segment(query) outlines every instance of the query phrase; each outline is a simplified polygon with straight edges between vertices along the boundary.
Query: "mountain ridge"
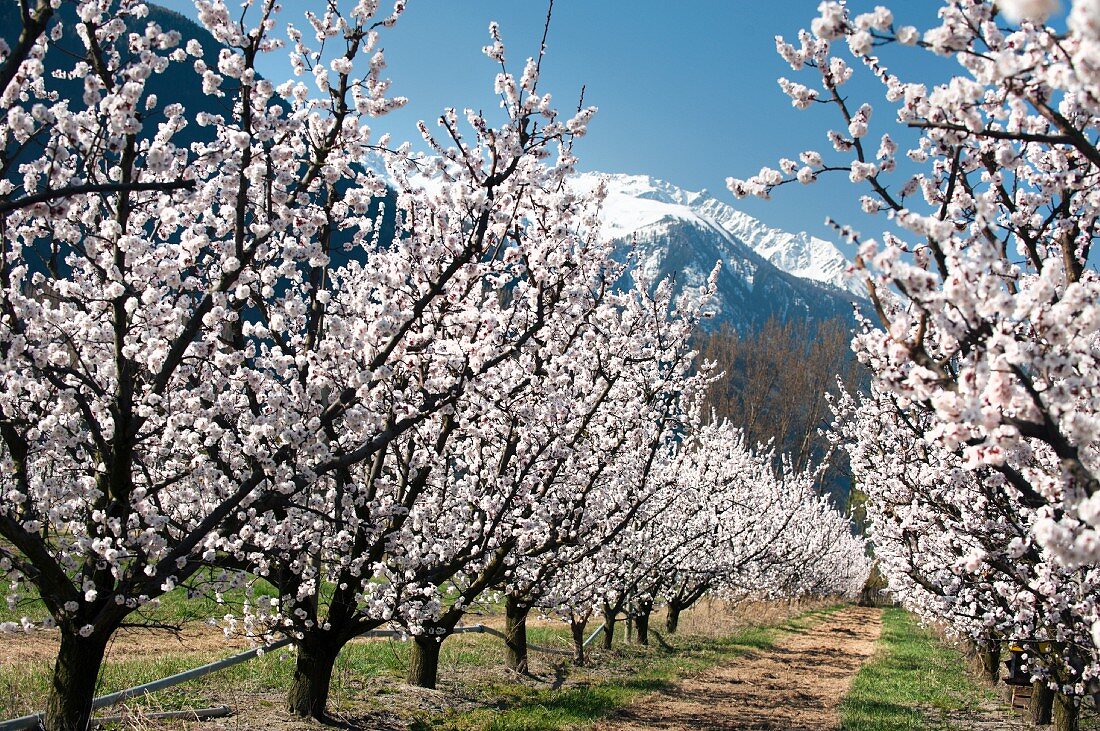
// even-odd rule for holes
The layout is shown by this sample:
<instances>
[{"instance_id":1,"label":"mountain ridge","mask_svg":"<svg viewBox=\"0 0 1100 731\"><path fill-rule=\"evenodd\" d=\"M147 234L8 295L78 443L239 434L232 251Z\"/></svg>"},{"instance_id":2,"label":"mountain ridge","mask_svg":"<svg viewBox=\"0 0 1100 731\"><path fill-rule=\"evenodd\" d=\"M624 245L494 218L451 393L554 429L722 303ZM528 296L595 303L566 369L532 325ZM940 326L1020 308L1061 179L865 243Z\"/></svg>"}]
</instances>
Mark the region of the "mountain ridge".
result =
<instances>
[{"instance_id":1,"label":"mountain ridge","mask_svg":"<svg viewBox=\"0 0 1100 731\"><path fill-rule=\"evenodd\" d=\"M696 221L701 225L714 227L742 242L778 268L799 277L836 287L860 298L866 298L866 292L861 281L850 271L851 263L832 243L803 232L793 233L770 226L710 195L707 190L690 191L649 175L589 172L576 175L575 184L582 190L594 188L598 179L608 180L608 200L605 204L605 225L610 224L607 233L616 238L667 217ZM626 225L625 218L636 217L631 225ZM634 199L635 205L624 205L624 200Z\"/></svg>"},{"instance_id":2,"label":"mountain ridge","mask_svg":"<svg viewBox=\"0 0 1100 731\"><path fill-rule=\"evenodd\" d=\"M570 182L578 192L588 191L605 181L608 190L601 209L602 237L616 244L621 252L634 251L629 272L641 271L651 280L672 275L679 288L703 284L716 263L721 262L710 328L726 323L740 329L756 329L772 318L818 321L841 318L852 321L854 310L866 305L861 284L851 272L851 264L834 245L803 233L795 234L771 227L710 196L706 191L690 191L651 176L588 172L576 175Z\"/></svg>"}]
</instances>

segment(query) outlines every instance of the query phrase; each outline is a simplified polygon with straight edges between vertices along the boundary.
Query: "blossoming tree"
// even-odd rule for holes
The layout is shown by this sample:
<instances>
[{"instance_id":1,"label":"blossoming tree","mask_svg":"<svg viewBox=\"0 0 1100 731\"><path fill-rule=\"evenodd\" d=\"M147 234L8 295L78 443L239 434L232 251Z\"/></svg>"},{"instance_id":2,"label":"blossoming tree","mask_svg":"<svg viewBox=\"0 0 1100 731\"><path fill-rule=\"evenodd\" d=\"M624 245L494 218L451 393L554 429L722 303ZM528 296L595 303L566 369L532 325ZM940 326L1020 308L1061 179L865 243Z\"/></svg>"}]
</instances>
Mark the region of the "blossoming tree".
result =
<instances>
[{"instance_id":1,"label":"blossoming tree","mask_svg":"<svg viewBox=\"0 0 1100 731\"><path fill-rule=\"evenodd\" d=\"M396 202L408 227L392 243L381 239L374 210L386 187L367 167L374 148L368 119L402 102L388 97L378 33L401 13L377 16L378 3L364 0L345 12L334 3L307 19L316 48L290 27L293 67L312 81L273 86L254 72L258 56L282 47L274 35L277 6L260 2L236 22L222 2L199 2L200 20L222 46L214 69L199 45L145 22L146 7L137 2L80 2L73 17L85 50L62 72L84 81L83 100L61 98L44 82L44 58L64 34L50 2L22 3L23 30L15 46L0 48L3 152L0 368L3 453L0 568L16 587L34 586L62 635L46 717L47 728L84 729L106 643L121 623L206 567L263 569L262 563L293 545L279 528L312 509L314 524L332 521L331 505L347 507L345 489L398 438L451 407L469 381L511 355L493 328L501 295L465 296L503 285L508 273L485 262L505 261L514 270L516 247L507 246L519 199L507 184L514 176L536 186L547 149L582 131L587 109L567 123L553 121L547 98L528 93L497 137L474 116L475 143L441 151L467 181L422 211L424 199L404 190ZM225 100L226 114L194 113L146 91L147 80L173 66L194 68L204 94ZM320 577L299 572L291 585L289 615L308 621L308 598ZM176 144L180 130L195 123L212 131L203 141ZM335 532L336 549L348 554L356 547L347 530ZM534 326L507 322L516 338ZM538 114L551 118L540 130L528 124ZM23 153L31 145L44 153L28 161ZM546 313L524 307L529 322ZM296 534L308 543L321 529ZM443 124L457 135L454 114Z\"/></svg>"},{"instance_id":2,"label":"blossoming tree","mask_svg":"<svg viewBox=\"0 0 1100 731\"><path fill-rule=\"evenodd\" d=\"M879 388L899 401L901 408L920 406L922 435L1017 504L1031 541L1066 570L1092 567L1100 557L1100 487L1096 451L1098 415L1097 297L1100 280L1088 261L1097 221L1096 194L1100 155L1093 141L1098 121L1100 7L1094 1L1073 2L1066 33L1045 23L1058 4L1051 0L951 1L941 7L939 24L925 31L897 24L888 8L853 15L841 2L823 2L810 30L800 32L796 45L777 38L777 49L794 70L813 75L811 85L782 79L780 85L799 109L823 103L836 109L844 126L827 134L835 154L811 150L745 180L728 181L734 194L768 196L778 187L797 181L808 184L833 171L847 172L852 182L865 186L864 211L885 214L893 226L881 239L862 239L847 227L843 232L859 245L858 267L864 272L879 322L855 338L856 353L872 370ZM896 105L896 121L914 131L905 166L898 163L899 145L892 130L872 135L872 105L854 105L844 87L860 66L882 83L888 103ZM950 57L960 65L958 74L934 87L893 72L886 56L894 46L904 51ZM1058 714L1064 727L1073 726L1079 682L1059 685L1066 700Z\"/></svg>"}]
</instances>

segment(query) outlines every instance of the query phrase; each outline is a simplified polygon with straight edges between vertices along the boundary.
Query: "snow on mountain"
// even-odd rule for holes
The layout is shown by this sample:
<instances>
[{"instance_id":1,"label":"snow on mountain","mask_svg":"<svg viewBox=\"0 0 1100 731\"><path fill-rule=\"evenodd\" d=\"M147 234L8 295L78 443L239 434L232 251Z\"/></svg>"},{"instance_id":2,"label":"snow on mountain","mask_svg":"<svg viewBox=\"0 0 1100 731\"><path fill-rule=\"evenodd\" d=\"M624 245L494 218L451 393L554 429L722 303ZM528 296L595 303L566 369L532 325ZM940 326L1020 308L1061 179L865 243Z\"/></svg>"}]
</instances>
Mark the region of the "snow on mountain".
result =
<instances>
[{"instance_id":1,"label":"snow on mountain","mask_svg":"<svg viewBox=\"0 0 1100 731\"><path fill-rule=\"evenodd\" d=\"M846 271L848 263L837 249L823 240L773 229L702 192L691 192L644 175L613 175L587 173L576 176L572 184L580 191L594 189L602 179L607 181L607 195L601 213L602 233L608 240L620 242L624 250L634 247L633 267L651 279L673 275L679 288L702 286L716 262L721 262L717 295L713 303L716 323L728 322L738 328L759 326L769 318L820 320L852 316L853 303L859 303L862 292Z\"/></svg>"},{"instance_id":2,"label":"snow on mountain","mask_svg":"<svg viewBox=\"0 0 1100 731\"><path fill-rule=\"evenodd\" d=\"M854 305L862 306L863 300L845 276L847 261L830 243L801 234L792 234L769 227L702 192L692 192L644 175L611 175L587 173L572 177L571 185L581 193L592 189L606 179L608 190L601 211L602 236L617 244L617 253L628 264L626 278L640 272L651 283L672 276L677 290L699 291L718 262L717 292L711 302L714 317L703 324L708 328L727 323L738 329L756 329L770 319L814 321L852 318ZM419 179L425 186L439 185L439 181Z\"/></svg>"},{"instance_id":3,"label":"snow on mountain","mask_svg":"<svg viewBox=\"0 0 1100 731\"><path fill-rule=\"evenodd\" d=\"M597 173L583 173L576 178L579 189L592 189L602 177L608 180L608 194L603 215L604 233L611 239L622 238L664 219L685 221L704 227L720 229L752 249L779 269L795 276L833 286L860 297L866 297L866 292L860 279L848 271L850 263L833 244L803 232L793 233L773 228L711 196L706 191L692 192L644 175L608 175Z\"/></svg>"}]
</instances>

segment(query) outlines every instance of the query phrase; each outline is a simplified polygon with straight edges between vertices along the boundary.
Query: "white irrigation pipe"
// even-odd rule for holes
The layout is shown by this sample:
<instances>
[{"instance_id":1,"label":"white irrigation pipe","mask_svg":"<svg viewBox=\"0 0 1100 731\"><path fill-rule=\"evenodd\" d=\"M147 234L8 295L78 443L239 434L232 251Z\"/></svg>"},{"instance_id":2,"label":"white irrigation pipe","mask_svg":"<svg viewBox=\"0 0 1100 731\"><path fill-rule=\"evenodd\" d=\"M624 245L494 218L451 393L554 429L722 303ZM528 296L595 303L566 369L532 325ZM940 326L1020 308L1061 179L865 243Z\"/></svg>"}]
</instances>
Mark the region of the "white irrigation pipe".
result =
<instances>
[{"instance_id":1,"label":"white irrigation pipe","mask_svg":"<svg viewBox=\"0 0 1100 731\"><path fill-rule=\"evenodd\" d=\"M178 674L95 698L92 705L93 710L113 705L124 700L174 686L219 670L251 660L258 656L281 648L291 644L292 639L287 637L259 648L255 648ZM5 721L0 721L0 731L19 731L41 727L42 713L37 713ZM406 637L408 633L395 630L371 630L360 636L387 637ZM459 634L473 632L483 632L488 629L481 625L456 627L450 634Z\"/></svg>"},{"instance_id":2,"label":"white irrigation pipe","mask_svg":"<svg viewBox=\"0 0 1100 731\"><path fill-rule=\"evenodd\" d=\"M254 649L168 677L95 698L92 704L92 710L110 706L120 701L173 686L252 659L266 652L273 651L291 643L292 639L288 637L258 648ZM19 731L26 729L38 728L42 722L42 714L36 713L0 723L0 731Z\"/></svg>"},{"instance_id":3,"label":"white irrigation pipe","mask_svg":"<svg viewBox=\"0 0 1100 731\"><path fill-rule=\"evenodd\" d=\"M604 629L604 625L602 624L597 627L597 629L583 642L582 647L587 647Z\"/></svg>"},{"instance_id":4,"label":"white irrigation pipe","mask_svg":"<svg viewBox=\"0 0 1100 731\"><path fill-rule=\"evenodd\" d=\"M113 705L120 701L158 691L252 659L265 653L279 649L291 643L292 638L285 638L259 648L254 649L168 677L106 695L95 699L92 706L93 710Z\"/></svg>"}]
</instances>

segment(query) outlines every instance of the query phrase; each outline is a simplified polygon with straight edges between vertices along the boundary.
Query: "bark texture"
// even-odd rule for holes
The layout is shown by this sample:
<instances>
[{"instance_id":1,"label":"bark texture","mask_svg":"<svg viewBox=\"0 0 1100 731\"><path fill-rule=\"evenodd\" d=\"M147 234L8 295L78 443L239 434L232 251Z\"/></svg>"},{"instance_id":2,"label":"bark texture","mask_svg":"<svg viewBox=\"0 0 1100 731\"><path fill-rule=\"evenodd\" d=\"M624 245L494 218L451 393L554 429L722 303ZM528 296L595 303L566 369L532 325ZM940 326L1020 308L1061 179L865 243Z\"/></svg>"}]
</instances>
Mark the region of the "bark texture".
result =
<instances>
[{"instance_id":1,"label":"bark texture","mask_svg":"<svg viewBox=\"0 0 1100 731\"><path fill-rule=\"evenodd\" d=\"M1080 707L1075 698L1057 692L1054 697L1052 719L1055 731L1079 731L1079 711Z\"/></svg>"},{"instance_id":2,"label":"bark texture","mask_svg":"<svg viewBox=\"0 0 1100 731\"><path fill-rule=\"evenodd\" d=\"M648 640L649 624L651 613L651 609L643 609L635 618L636 640L637 644L645 646L649 645Z\"/></svg>"},{"instance_id":3,"label":"bark texture","mask_svg":"<svg viewBox=\"0 0 1100 731\"><path fill-rule=\"evenodd\" d=\"M517 672L524 674L528 674L528 654L526 622L530 607L509 596L506 603L505 630L505 643L506 647L505 658L506 667Z\"/></svg>"},{"instance_id":4,"label":"bark texture","mask_svg":"<svg viewBox=\"0 0 1100 731\"><path fill-rule=\"evenodd\" d=\"M604 626L604 630L602 634L601 645L603 649L608 650L612 648L615 626L616 622L614 614L605 613L603 622Z\"/></svg>"},{"instance_id":5,"label":"bark texture","mask_svg":"<svg viewBox=\"0 0 1100 731\"><path fill-rule=\"evenodd\" d=\"M63 628L45 711L44 727L49 731L84 731L89 728L99 672L104 658L108 633L94 633L89 637L82 637L71 629Z\"/></svg>"},{"instance_id":6,"label":"bark texture","mask_svg":"<svg viewBox=\"0 0 1100 731\"><path fill-rule=\"evenodd\" d=\"M585 621L580 621L571 618L570 623L570 628L573 645L573 662L576 667L584 666L585 662L585 651L584 642L585 638L584 634L587 622Z\"/></svg>"},{"instance_id":7,"label":"bark texture","mask_svg":"<svg viewBox=\"0 0 1100 731\"><path fill-rule=\"evenodd\" d=\"M668 634L673 634L677 633L681 609L675 603L670 603L667 608L667 612L665 624L665 629Z\"/></svg>"},{"instance_id":8,"label":"bark texture","mask_svg":"<svg viewBox=\"0 0 1100 731\"><path fill-rule=\"evenodd\" d=\"M1052 716L1052 708L1054 697L1053 691L1048 686L1045 681L1034 682L1031 698L1029 702L1029 718L1032 724L1039 725L1050 724Z\"/></svg>"},{"instance_id":9,"label":"bark texture","mask_svg":"<svg viewBox=\"0 0 1100 731\"><path fill-rule=\"evenodd\" d=\"M425 688L434 689L437 683L440 650L443 638L436 635L414 637L411 650L407 680L409 684Z\"/></svg>"},{"instance_id":10,"label":"bark texture","mask_svg":"<svg viewBox=\"0 0 1100 731\"><path fill-rule=\"evenodd\" d=\"M303 642L298 644L295 670L288 693L288 710L291 715L303 718L324 719L330 687L332 672L341 646L335 643L325 643L307 635Z\"/></svg>"},{"instance_id":11,"label":"bark texture","mask_svg":"<svg viewBox=\"0 0 1100 731\"><path fill-rule=\"evenodd\" d=\"M977 647L977 653L982 666L983 676L989 683L995 684L999 681L1001 665L1000 659L1001 655L1001 648L1000 643L993 640L990 644Z\"/></svg>"}]
</instances>

